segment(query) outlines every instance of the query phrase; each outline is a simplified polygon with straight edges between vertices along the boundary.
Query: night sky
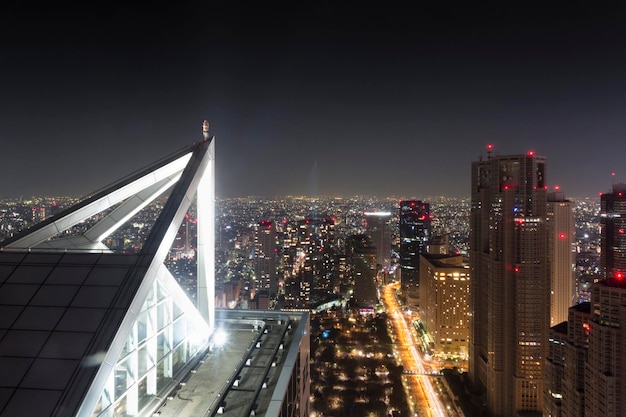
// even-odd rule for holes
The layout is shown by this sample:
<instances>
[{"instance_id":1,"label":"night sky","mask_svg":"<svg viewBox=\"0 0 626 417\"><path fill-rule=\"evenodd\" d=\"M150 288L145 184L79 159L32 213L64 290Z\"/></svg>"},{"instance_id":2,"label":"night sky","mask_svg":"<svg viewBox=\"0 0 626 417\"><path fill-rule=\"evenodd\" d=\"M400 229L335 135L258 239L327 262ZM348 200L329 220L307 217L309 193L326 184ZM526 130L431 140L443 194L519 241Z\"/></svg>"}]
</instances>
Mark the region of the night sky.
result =
<instances>
[{"instance_id":1,"label":"night sky","mask_svg":"<svg viewBox=\"0 0 626 417\"><path fill-rule=\"evenodd\" d=\"M612 179L626 183L626 10L623 6L539 8L475 6L458 9L453 5L424 7L421 2L380 2L368 9L356 1L340 8L331 2L279 3L253 2L254 6L213 5L197 9L192 1L178 5L86 7L5 8L0 14L0 141L3 150L0 168L0 197L84 195L200 139L202 120L208 119L216 139L216 190L219 197L301 195L368 195L424 198L437 195L469 197L471 165L492 143L497 154L521 154L531 150L548 158L548 181L572 197L595 196L610 189ZM407 3L415 6L408 8L393 5Z\"/></svg>"}]
</instances>

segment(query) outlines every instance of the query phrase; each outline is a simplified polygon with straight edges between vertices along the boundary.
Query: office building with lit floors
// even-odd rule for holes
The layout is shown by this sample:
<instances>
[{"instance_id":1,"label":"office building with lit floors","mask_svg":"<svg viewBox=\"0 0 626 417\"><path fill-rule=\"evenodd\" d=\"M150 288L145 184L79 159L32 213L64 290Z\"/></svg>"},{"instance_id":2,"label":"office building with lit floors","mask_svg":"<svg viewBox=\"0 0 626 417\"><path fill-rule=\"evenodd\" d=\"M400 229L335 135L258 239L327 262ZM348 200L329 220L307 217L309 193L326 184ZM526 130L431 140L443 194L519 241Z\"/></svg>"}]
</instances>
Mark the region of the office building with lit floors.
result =
<instances>
[{"instance_id":1,"label":"office building with lit floors","mask_svg":"<svg viewBox=\"0 0 626 417\"><path fill-rule=\"evenodd\" d=\"M550 313L550 278L548 258L546 167L546 159L531 152L525 155L496 156L489 154L486 160L472 162L470 233L470 349L469 376L473 390L484 393L487 409L494 417L511 417L525 415L540 415L543 410L543 363L547 348Z\"/></svg>"},{"instance_id":2,"label":"office building with lit floors","mask_svg":"<svg viewBox=\"0 0 626 417\"><path fill-rule=\"evenodd\" d=\"M575 248L576 244L575 237L575 224L572 203L566 199L563 192L558 190L548 193L547 213L548 233L548 257L550 265L550 275L551 279L550 290L550 326L555 326L568 320L568 308L575 304L577 298L575 291Z\"/></svg>"},{"instance_id":3,"label":"office building with lit floors","mask_svg":"<svg viewBox=\"0 0 626 417\"><path fill-rule=\"evenodd\" d=\"M276 228L274 222L267 220L261 220L255 227L255 239L254 246L255 250L254 261L254 267L255 275L253 288L255 297L260 292L265 292L268 298L275 299L278 291L278 272L277 268L278 262L278 249L277 242L278 238Z\"/></svg>"},{"instance_id":4,"label":"office building with lit floors","mask_svg":"<svg viewBox=\"0 0 626 417\"><path fill-rule=\"evenodd\" d=\"M422 296L421 319L432 338L432 353L446 363L452 364L460 368L465 368L465 362L468 358L469 334L469 307L470 281L469 266L460 255L423 254L420 258L420 279Z\"/></svg>"},{"instance_id":5,"label":"office building with lit floors","mask_svg":"<svg viewBox=\"0 0 626 417\"><path fill-rule=\"evenodd\" d=\"M353 290L351 301L358 310L363 314L374 314L376 306L379 302L377 279L377 264L376 257L377 251L368 235L362 234L348 236L346 239L346 258L349 276L351 281L353 281Z\"/></svg>"},{"instance_id":6,"label":"office building with lit floors","mask_svg":"<svg viewBox=\"0 0 626 417\"><path fill-rule=\"evenodd\" d=\"M602 195L600 219L601 229L601 267L602 279L591 286L591 301L573 306L569 309L566 337L562 380L547 381L546 398L561 398L560 405L561 417L581 417L585 416L614 417L626 415L626 385L624 381L626 377L626 363L622 359L622 353L626 344L626 283L624 254L626 253L626 239L624 231L626 227L626 184L614 184L611 192ZM556 414L550 412L558 408L546 408L546 415L551 416ZM559 359L548 357L554 363Z\"/></svg>"},{"instance_id":7,"label":"office building with lit floors","mask_svg":"<svg viewBox=\"0 0 626 417\"><path fill-rule=\"evenodd\" d=\"M626 273L626 184L621 183L612 185L612 192L601 194L601 211L600 215L601 239L600 266L602 275L607 278L622 276Z\"/></svg>"},{"instance_id":8,"label":"office building with lit floors","mask_svg":"<svg viewBox=\"0 0 626 417\"><path fill-rule=\"evenodd\" d=\"M309 347L307 314L215 310L214 286L214 143L205 121L203 139L137 171L25 231L0 243L0 417L33 416L43 417L192 416L229 415L308 416L308 373ZM197 207L197 297L193 303L164 263L192 203ZM168 198L136 251L119 253L109 248L102 242L163 194ZM230 330L227 340L220 336Z\"/></svg>"},{"instance_id":9,"label":"office building with lit floors","mask_svg":"<svg viewBox=\"0 0 626 417\"><path fill-rule=\"evenodd\" d=\"M431 238L431 224L430 205L419 200L401 200L399 206L399 233L400 237L399 260L399 264L401 271L400 279L402 287L406 289L413 290L418 292L419 284L419 255L428 252L428 244Z\"/></svg>"}]
</instances>

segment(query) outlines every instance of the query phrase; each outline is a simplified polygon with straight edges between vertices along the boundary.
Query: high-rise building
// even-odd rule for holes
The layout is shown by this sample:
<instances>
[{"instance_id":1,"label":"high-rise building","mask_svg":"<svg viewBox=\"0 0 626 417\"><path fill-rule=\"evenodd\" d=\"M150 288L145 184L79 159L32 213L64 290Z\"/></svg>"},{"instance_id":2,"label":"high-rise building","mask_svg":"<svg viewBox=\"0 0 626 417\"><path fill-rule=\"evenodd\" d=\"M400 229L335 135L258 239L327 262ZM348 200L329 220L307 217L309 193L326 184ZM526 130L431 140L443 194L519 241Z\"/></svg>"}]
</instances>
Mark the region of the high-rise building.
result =
<instances>
[{"instance_id":1,"label":"high-rise building","mask_svg":"<svg viewBox=\"0 0 626 417\"><path fill-rule=\"evenodd\" d=\"M546 159L531 152L525 155L493 156L472 163L470 234L471 297L470 348L469 376L473 388L485 393L487 409L494 417L517 416L523 413L542 413L543 379L542 365L545 357L550 315L550 278L548 257L546 167Z\"/></svg>"},{"instance_id":2,"label":"high-rise building","mask_svg":"<svg viewBox=\"0 0 626 417\"><path fill-rule=\"evenodd\" d=\"M551 380L546 388L546 398L555 398L560 394L562 398L560 409L563 417L618 417L626 414L626 365L621 359L626 337L626 278L624 274L626 250L626 239L624 235L626 208L626 184L614 184L611 193L601 195L601 279L591 286L591 301L574 306L569 309L564 357L563 377L560 382L561 392L559 393L559 380ZM553 401L552 408L546 408L546 413L556 409L557 402ZM549 364L547 369L554 369Z\"/></svg>"},{"instance_id":3,"label":"high-rise building","mask_svg":"<svg viewBox=\"0 0 626 417\"><path fill-rule=\"evenodd\" d=\"M543 415L547 417L562 417L563 379L565 364L565 355L567 339L567 323L566 321L550 328L548 334L548 351L544 365L544 399L543 401L544 411Z\"/></svg>"},{"instance_id":4,"label":"high-rise building","mask_svg":"<svg viewBox=\"0 0 626 417\"><path fill-rule=\"evenodd\" d=\"M430 205L419 200L401 200L399 206L399 224L400 246L399 251L400 279L402 287L410 289L417 289L419 286L419 255L429 252L427 251L431 236L431 224Z\"/></svg>"},{"instance_id":5,"label":"high-rise building","mask_svg":"<svg viewBox=\"0 0 626 417\"><path fill-rule=\"evenodd\" d=\"M622 359L624 342L626 338L626 277L609 277L593 285L591 299L591 315L589 325L589 344L584 371L585 378L584 385L584 402L585 416L610 417L624 416L626 412L626 365Z\"/></svg>"},{"instance_id":6,"label":"high-rise building","mask_svg":"<svg viewBox=\"0 0 626 417\"><path fill-rule=\"evenodd\" d=\"M600 263L601 273L605 278L616 277L623 277L626 273L626 184L613 184L612 193L605 193L601 195L601 216L600 220L601 230L601 244Z\"/></svg>"},{"instance_id":7,"label":"high-rise building","mask_svg":"<svg viewBox=\"0 0 626 417\"><path fill-rule=\"evenodd\" d=\"M550 264L550 310L550 326L554 326L567 320L569 307L576 303L575 288L574 282L575 278L575 225L572 204L560 190L548 194L547 210L548 214L548 257Z\"/></svg>"},{"instance_id":8,"label":"high-rise building","mask_svg":"<svg viewBox=\"0 0 626 417\"><path fill-rule=\"evenodd\" d=\"M59 213L0 243L0 379L2 386L0 416L80 417L213 415L217 414L283 416L309 416L309 313L219 311L215 308L214 203L214 140L208 137L208 125L205 121L204 139L120 180ZM184 218L194 201L198 213L197 258L197 295L193 303L164 263ZM165 192L170 193L137 252L116 252L104 243L106 237L117 230ZM227 339L221 339L221 329L230 331Z\"/></svg>"},{"instance_id":9,"label":"high-rise building","mask_svg":"<svg viewBox=\"0 0 626 417\"><path fill-rule=\"evenodd\" d=\"M365 212L366 229L366 233L371 239L373 244L376 248L377 262L382 270L389 270L391 263L391 228L390 223L392 212L384 212Z\"/></svg>"},{"instance_id":10,"label":"high-rise building","mask_svg":"<svg viewBox=\"0 0 626 417\"><path fill-rule=\"evenodd\" d=\"M470 280L469 267L461 255L445 255L425 254L421 256L420 274L422 307L421 318L428 332L432 336L434 355L446 360L466 360L468 356L469 338L469 298Z\"/></svg>"},{"instance_id":11,"label":"high-rise building","mask_svg":"<svg viewBox=\"0 0 626 417\"><path fill-rule=\"evenodd\" d=\"M585 366L589 344L591 309L591 302L584 302L570 307L568 315L565 350L565 356L563 360L563 380L561 384L561 407L562 417L584 417ZM553 403L558 403L559 398L558 383L555 387L548 385L547 395L551 398Z\"/></svg>"},{"instance_id":12,"label":"high-rise building","mask_svg":"<svg viewBox=\"0 0 626 417\"><path fill-rule=\"evenodd\" d=\"M350 278L354 283L354 289L352 297L354 303L361 312L368 313L374 313L376 305L378 304L377 277L377 264L376 257L377 251L368 235L362 234L349 236L346 240L346 260Z\"/></svg>"},{"instance_id":13,"label":"high-rise building","mask_svg":"<svg viewBox=\"0 0 626 417\"><path fill-rule=\"evenodd\" d=\"M278 259L277 232L274 222L268 220L264 220L259 222L255 229L255 252L254 267L255 271L254 292L255 294L260 291L265 291L270 298L276 298L278 287L278 278L277 263Z\"/></svg>"}]
</instances>

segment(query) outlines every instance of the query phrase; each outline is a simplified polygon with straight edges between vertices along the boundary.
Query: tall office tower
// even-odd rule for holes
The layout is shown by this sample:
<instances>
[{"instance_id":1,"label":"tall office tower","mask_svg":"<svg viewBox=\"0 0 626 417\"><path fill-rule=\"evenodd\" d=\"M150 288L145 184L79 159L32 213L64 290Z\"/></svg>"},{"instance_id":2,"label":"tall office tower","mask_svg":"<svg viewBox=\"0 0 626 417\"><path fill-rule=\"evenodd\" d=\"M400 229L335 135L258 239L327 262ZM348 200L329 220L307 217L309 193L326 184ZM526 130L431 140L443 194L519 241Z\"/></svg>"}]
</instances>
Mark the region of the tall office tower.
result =
<instances>
[{"instance_id":1,"label":"tall office tower","mask_svg":"<svg viewBox=\"0 0 626 417\"><path fill-rule=\"evenodd\" d=\"M616 277L620 277L626 275L626 184L613 184L611 193L602 194L601 199L601 217L600 221L601 229L601 246L600 263L601 273L605 278Z\"/></svg>"},{"instance_id":2,"label":"tall office tower","mask_svg":"<svg viewBox=\"0 0 626 417\"><path fill-rule=\"evenodd\" d=\"M619 278L609 277L593 285L591 300L591 319L589 323L589 347L585 367L584 400L585 416L610 417L624 416L626 412L626 385L623 381L626 377L626 365L622 359L624 346L626 338L626 279L620 276Z\"/></svg>"},{"instance_id":3,"label":"tall office tower","mask_svg":"<svg viewBox=\"0 0 626 417\"><path fill-rule=\"evenodd\" d=\"M563 372L563 379L561 385L561 390L562 399L561 404L562 417L580 417L584 416L585 366L587 359L587 355L589 344L591 310L591 306L590 302L584 302L573 306L569 309L566 335L565 352ZM554 388L550 387L547 393L550 397L554 398L558 396L558 386Z\"/></svg>"},{"instance_id":4,"label":"tall office tower","mask_svg":"<svg viewBox=\"0 0 626 417\"><path fill-rule=\"evenodd\" d=\"M270 298L275 298L278 290L278 281L277 264L278 256L277 237L278 239L276 228L273 222L268 220L263 220L258 223L255 228L255 258L254 262L255 276L255 294L259 291L266 291Z\"/></svg>"},{"instance_id":5,"label":"tall office tower","mask_svg":"<svg viewBox=\"0 0 626 417\"><path fill-rule=\"evenodd\" d=\"M383 270L388 270L391 263L391 229L390 222L392 213L388 212L365 212L366 226L366 233L371 239L373 244L376 248L377 262Z\"/></svg>"},{"instance_id":6,"label":"tall office tower","mask_svg":"<svg viewBox=\"0 0 626 417\"><path fill-rule=\"evenodd\" d=\"M399 206L399 230L400 238L399 261L401 270L401 274L400 278L402 287L417 289L419 286L419 255L426 253L431 233L431 226L430 205L419 200L401 200Z\"/></svg>"},{"instance_id":7,"label":"tall office tower","mask_svg":"<svg viewBox=\"0 0 626 417\"><path fill-rule=\"evenodd\" d=\"M469 300L470 280L469 267L461 255L447 255L425 254L420 256L420 273L422 308L422 320L433 339L435 355L444 359L455 359L466 360L468 356L469 336Z\"/></svg>"},{"instance_id":8,"label":"tall office tower","mask_svg":"<svg viewBox=\"0 0 626 417\"><path fill-rule=\"evenodd\" d=\"M543 403L544 407L544 411L543 415L549 417L562 417L563 380L565 361L565 355L567 336L567 330L568 322L564 321L550 328L548 334L548 351L544 365L544 398Z\"/></svg>"},{"instance_id":9,"label":"tall office tower","mask_svg":"<svg viewBox=\"0 0 626 417\"><path fill-rule=\"evenodd\" d=\"M548 214L548 256L550 264L550 275L551 279L550 290L550 326L554 326L567 320L569 307L575 304L575 290L574 286L575 274L575 224L572 203L565 198L563 192L557 191L548 194L547 210Z\"/></svg>"},{"instance_id":10,"label":"tall office tower","mask_svg":"<svg viewBox=\"0 0 626 417\"><path fill-rule=\"evenodd\" d=\"M309 218L298 221L296 252L296 263L300 263L300 273L303 279L300 285L303 296L300 306L323 299L333 292L333 255L335 235L334 219L327 217L319 217L317 218Z\"/></svg>"},{"instance_id":11,"label":"tall office tower","mask_svg":"<svg viewBox=\"0 0 626 417\"><path fill-rule=\"evenodd\" d=\"M548 260L546 166L546 159L531 152L525 155L493 156L472 163L470 236L471 297L470 350L469 376L475 389L484 391L489 412L496 417L505 417L540 413L542 409L543 390L542 381L542 365L546 351L550 314L550 277Z\"/></svg>"},{"instance_id":12,"label":"tall office tower","mask_svg":"<svg viewBox=\"0 0 626 417\"><path fill-rule=\"evenodd\" d=\"M362 234L349 236L346 241L346 260L350 276L354 283L353 302L361 313L374 313L377 302L378 304L377 277L377 264L376 257L377 251L368 235Z\"/></svg>"},{"instance_id":13,"label":"tall office tower","mask_svg":"<svg viewBox=\"0 0 626 417\"><path fill-rule=\"evenodd\" d=\"M626 239L624 235L626 208L626 184L614 184L611 192L601 196L601 280L591 286L591 303L582 303L569 309L567 340L565 347L564 373L562 383L562 417L568 417L614 417L626 415L626 365L621 359L626 339L626 278L624 274L626 263Z\"/></svg>"}]
</instances>

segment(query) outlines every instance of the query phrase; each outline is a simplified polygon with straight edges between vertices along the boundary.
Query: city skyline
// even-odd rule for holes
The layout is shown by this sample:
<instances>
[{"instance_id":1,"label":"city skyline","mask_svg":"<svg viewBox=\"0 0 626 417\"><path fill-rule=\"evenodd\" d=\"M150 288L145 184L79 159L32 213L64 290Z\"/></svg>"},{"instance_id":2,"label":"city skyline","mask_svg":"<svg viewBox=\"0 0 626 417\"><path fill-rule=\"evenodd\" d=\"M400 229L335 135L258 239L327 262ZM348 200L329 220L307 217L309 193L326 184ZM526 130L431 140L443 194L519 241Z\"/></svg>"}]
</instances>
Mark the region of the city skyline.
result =
<instances>
[{"instance_id":1,"label":"city skyline","mask_svg":"<svg viewBox=\"0 0 626 417\"><path fill-rule=\"evenodd\" d=\"M620 172L626 126L621 111L626 81L624 6L511 9L472 8L448 10L431 6L419 10L309 7L276 9L260 6L236 10L224 5L197 10L187 5L156 9L127 6L101 10L86 7L64 10L50 6L34 10L12 6L4 14L0 47L3 53L0 137L6 151L0 174L0 197L68 194L81 196L201 137L201 121L208 118L220 160L216 167L217 197L300 195L315 196L377 195L423 198L432 195L470 197L471 163L492 143L496 154L523 154L531 150L549 159L548 186L559 186L567 196L582 197L609 191L612 182L626 182L626 172Z\"/></svg>"}]
</instances>

